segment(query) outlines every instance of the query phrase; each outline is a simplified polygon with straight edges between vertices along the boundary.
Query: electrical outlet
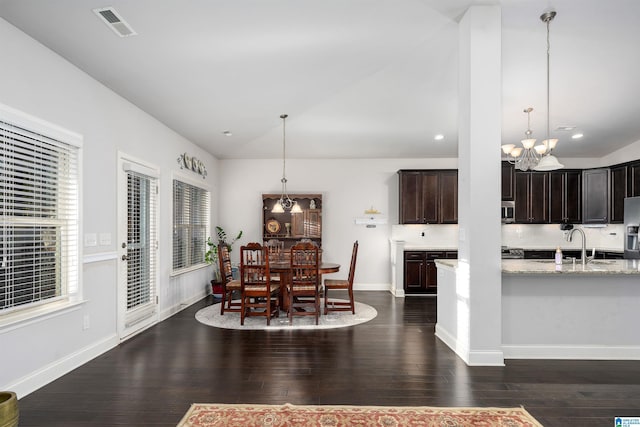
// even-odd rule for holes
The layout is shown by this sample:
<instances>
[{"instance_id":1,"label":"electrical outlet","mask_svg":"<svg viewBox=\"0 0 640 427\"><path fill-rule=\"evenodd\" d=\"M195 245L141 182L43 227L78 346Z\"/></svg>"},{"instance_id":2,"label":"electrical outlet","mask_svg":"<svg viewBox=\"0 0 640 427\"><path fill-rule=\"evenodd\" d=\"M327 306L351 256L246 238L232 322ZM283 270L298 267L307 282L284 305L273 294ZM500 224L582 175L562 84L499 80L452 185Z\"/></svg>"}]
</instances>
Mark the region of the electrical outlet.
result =
<instances>
[{"instance_id":1,"label":"electrical outlet","mask_svg":"<svg viewBox=\"0 0 640 427\"><path fill-rule=\"evenodd\" d=\"M83 330L86 330L90 328L90 316L87 314L85 314L83 320Z\"/></svg>"}]
</instances>

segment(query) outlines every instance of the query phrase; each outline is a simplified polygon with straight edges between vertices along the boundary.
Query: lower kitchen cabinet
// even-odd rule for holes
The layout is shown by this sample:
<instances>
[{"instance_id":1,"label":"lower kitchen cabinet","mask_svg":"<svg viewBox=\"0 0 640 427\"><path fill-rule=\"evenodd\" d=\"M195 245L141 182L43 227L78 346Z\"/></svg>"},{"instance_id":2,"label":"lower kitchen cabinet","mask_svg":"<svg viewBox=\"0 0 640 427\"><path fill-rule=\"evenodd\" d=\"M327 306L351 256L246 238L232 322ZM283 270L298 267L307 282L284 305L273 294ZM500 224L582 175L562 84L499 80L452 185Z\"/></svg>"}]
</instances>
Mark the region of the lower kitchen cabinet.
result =
<instances>
[{"instance_id":1,"label":"lower kitchen cabinet","mask_svg":"<svg viewBox=\"0 0 640 427\"><path fill-rule=\"evenodd\" d=\"M457 251L404 251L404 290L406 294L435 294L437 291L437 270L435 260L444 258L453 259L457 258Z\"/></svg>"}]
</instances>

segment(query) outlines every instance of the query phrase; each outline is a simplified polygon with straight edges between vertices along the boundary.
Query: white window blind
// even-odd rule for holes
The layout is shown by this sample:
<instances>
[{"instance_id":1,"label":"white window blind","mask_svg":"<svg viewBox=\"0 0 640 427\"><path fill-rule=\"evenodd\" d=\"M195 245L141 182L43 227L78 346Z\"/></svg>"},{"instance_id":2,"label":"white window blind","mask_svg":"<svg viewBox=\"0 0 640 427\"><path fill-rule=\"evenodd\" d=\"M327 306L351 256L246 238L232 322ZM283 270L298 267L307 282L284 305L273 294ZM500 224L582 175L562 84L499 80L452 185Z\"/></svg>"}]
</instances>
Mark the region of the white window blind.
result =
<instances>
[{"instance_id":1,"label":"white window blind","mask_svg":"<svg viewBox=\"0 0 640 427\"><path fill-rule=\"evenodd\" d=\"M41 131L32 131L22 124L18 125L0 117L0 314L64 298L78 291L78 156L78 147L47 136ZM42 129L42 123L38 123L37 128Z\"/></svg>"},{"instance_id":2,"label":"white window blind","mask_svg":"<svg viewBox=\"0 0 640 427\"><path fill-rule=\"evenodd\" d=\"M174 272L192 267L205 262L206 242L209 229L209 219L210 215L209 192L202 188L174 179L173 184L173 268Z\"/></svg>"},{"instance_id":3,"label":"white window blind","mask_svg":"<svg viewBox=\"0 0 640 427\"><path fill-rule=\"evenodd\" d=\"M147 312L153 312L155 304L156 287L155 282L156 258L155 254L156 244L156 223L157 179L136 172L128 171L127 176L128 193L127 238L127 314L129 322L129 312L138 311L130 317L141 316L140 311Z\"/></svg>"}]
</instances>

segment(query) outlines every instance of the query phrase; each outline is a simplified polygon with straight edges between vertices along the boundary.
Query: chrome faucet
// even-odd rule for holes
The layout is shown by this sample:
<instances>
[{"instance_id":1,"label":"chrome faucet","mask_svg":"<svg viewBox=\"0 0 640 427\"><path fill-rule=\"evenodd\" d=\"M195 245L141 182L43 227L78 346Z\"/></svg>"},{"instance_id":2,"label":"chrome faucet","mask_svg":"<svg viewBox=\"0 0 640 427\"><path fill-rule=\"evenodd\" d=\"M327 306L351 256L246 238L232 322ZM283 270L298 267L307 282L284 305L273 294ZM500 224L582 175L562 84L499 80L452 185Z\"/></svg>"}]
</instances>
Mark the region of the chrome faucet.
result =
<instances>
[{"instance_id":1,"label":"chrome faucet","mask_svg":"<svg viewBox=\"0 0 640 427\"><path fill-rule=\"evenodd\" d=\"M579 228L573 228L568 232L567 239L568 242L571 242L572 240L573 233L577 231L580 232L582 239L581 260L583 265L585 265L593 259L593 257L587 257L586 254L586 238L585 234L583 230Z\"/></svg>"}]
</instances>

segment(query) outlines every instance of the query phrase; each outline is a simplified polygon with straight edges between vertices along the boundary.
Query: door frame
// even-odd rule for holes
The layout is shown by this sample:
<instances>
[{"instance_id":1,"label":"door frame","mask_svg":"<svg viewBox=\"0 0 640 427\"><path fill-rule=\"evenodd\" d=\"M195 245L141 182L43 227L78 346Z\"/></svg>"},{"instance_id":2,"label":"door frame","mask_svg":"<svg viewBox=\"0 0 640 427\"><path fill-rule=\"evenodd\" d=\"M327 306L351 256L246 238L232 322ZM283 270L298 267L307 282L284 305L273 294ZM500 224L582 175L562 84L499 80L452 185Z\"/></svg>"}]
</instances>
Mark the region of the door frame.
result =
<instances>
[{"instance_id":1,"label":"door frame","mask_svg":"<svg viewBox=\"0 0 640 427\"><path fill-rule=\"evenodd\" d=\"M116 294L117 305L116 309L117 317L117 334L121 342L152 326L159 321L159 268L155 269L153 279L155 286L155 309L152 315L130 326L126 325L127 281L127 265L123 258L127 256L127 248L122 244L127 242L128 232L127 216L128 206L127 172L125 167L155 179L158 191L154 215L156 231L155 258L157 267L159 265L160 251L158 243L159 236L160 188L160 168L154 165L118 150L117 173L117 234L116 247L118 264Z\"/></svg>"}]
</instances>

